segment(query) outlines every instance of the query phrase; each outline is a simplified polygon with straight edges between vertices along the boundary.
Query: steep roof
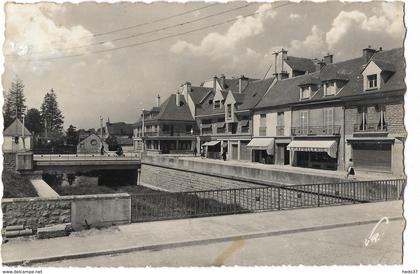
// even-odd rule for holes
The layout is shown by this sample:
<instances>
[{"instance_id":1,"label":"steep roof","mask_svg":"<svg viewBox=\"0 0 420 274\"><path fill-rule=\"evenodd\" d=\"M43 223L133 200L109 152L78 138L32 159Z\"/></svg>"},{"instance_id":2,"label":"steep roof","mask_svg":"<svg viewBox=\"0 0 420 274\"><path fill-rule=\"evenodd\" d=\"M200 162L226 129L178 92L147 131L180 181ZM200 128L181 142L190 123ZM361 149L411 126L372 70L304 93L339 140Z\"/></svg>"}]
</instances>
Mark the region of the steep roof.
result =
<instances>
[{"instance_id":1,"label":"steep roof","mask_svg":"<svg viewBox=\"0 0 420 274\"><path fill-rule=\"evenodd\" d=\"M174 121L194 121L188 106L183 95L179 95L180 97L180 106L176 106L176 94L172 94L160 105L160 110L157 116L153 118L146 119L145 121L165 120Z\"/></svg>"},{"instance_id":2,"label":"steep roof","mask_svg":"<svg viewBox=\"0 0 420 274\"><path fill-rule=\"evenodd\" d=\"M258 80L250 82L243 92L244 95L242 103L238 106L238 110L246 110L254 108L265 94L272 83L273 83L274 79L273 77L265 79L261 80Z\"/></svg>"},{"instance_id":3,"label":"steep roof","mask_svg":"<svg viewBox=\"0 0 420 274\"><path fill-rule=\"evenodd\" d=\"M321 81L330 80L344 80L344 85L337 95L325 97L322 91L315 93L313 97L304 101L322 101L338 99L344 99L351 96L367 94L380 93L386 91L400 91L402 95L406 88L404 80L405 76L405 64L402 47L385 51L378 52L372 57L371 61L380 60L385 60L395 68L395 71L386 82L382 84L379 90L366 92L363 89L363 78L361 73L366 66L366 63L363 57L356 58L332 64L328 64L320 71L278 81L267 93L261 101L255 108L258 109L279 106L296 103L300 103L300 90L299 85L318 79Z\"/></svg>"},{"instance_id":4,"label":"steep roof","mask_svg":"<svg viewBox=\"0 0 420 274\"><path fill-rule=\"evenodd\" d=\"M190 91L189 94L195 104L199 104L200 102L207 94L213 90L214 89L210 88L199 86L192 86Z\"/></svg>"},{"instance_id":5,"label":"steep roof","mask_svg":"<svg viewBox=\"0 0 420 274\"><path fill-rule=\"evenodd\" d=\"M24 136L30 136L32 135L30 131L25 127L24 127L22 123L19 119L15 119L10 126L6 128L3 132L3 136L22 136L22 127L24 130Z\"/></svg>"},{"instance_id":6,"label":"steep roof","mask_svg":"<svg viewBox=\"0 0 420 274\"><path fill-rule=\"evenodd\" d=\"M132 135L133 133L132 125L124 122L108 123L107 121L106 125L109 134L112 135L118 136L119 135Z\"/></svg>"},{"instance_id":7,"label":"steep roof","mask_svg":"<svg viewBox=\"0 0 420 274\"><path fill-rule=\"evenodd\" d=\"M313 60L308 58L297 57L291 56L287 56L287 60L286 58L285 61L293 70L300 71L314 72L316 71L316 67Z\"/></svg>"}]
</instances>

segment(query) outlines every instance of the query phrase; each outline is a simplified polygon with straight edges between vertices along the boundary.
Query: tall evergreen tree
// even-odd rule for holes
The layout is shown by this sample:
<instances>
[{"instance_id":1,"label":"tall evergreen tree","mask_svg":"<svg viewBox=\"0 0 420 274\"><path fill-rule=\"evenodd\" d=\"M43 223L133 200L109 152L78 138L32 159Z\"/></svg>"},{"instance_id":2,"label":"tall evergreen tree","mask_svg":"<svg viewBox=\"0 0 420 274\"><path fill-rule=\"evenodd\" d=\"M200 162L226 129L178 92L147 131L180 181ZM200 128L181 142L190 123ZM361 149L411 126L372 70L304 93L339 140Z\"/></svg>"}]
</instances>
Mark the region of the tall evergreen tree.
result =
<instances>
[{"instance_id":1,"label":"tall evergreen tree","mask_svg":"<svg viewBox=\"0 0 420 274\"><path fill-rule=\"evenodd\" d=\"M3 108L4 124L5 128L9 126L13 121L16 117L22 121L22 116L26 109L24 93L24 85L21 79L16 79L11 85L5 98L5 103Z\"/></svg>"},{"instance_id":2,"label":"tall evergreen tree","mask_svg":"<svg viewBox=\"0 0 420 274\"><path fill-rule=\"evenodd\" d=\"M77 131L75 126L71 125L70 125L66 131L66 140L68 145L77 145L79 137L78 131Z\"/></svg>"},{"instance_id":3,"label":"tall evergreen tree","mask_svg":"<svg viewBox=\"0 0 420 274\"><path fill-rule=\"evenodd\" d=\"M42 122L44 126L47 130L49 136L52 135L62 135L63 125L64 121L63 120L64 118L58 106L56 94L52 88L51 91L46 94L43 102L41 108L41 114Z\"/></svg>"},{"instance_id":4,"label":"tall evergreen tree","mask_svg":"<svg viewBox=\"0 0 420 274\"><path fill-rule=\"evenodd\" d=\"M36 135L40 135L42 133L43 129L43 127L41 115L39 110L34 108L30 108L32 109L29 109L25 118L25 126L28 130Z\"/></svg>"}]
</instances>

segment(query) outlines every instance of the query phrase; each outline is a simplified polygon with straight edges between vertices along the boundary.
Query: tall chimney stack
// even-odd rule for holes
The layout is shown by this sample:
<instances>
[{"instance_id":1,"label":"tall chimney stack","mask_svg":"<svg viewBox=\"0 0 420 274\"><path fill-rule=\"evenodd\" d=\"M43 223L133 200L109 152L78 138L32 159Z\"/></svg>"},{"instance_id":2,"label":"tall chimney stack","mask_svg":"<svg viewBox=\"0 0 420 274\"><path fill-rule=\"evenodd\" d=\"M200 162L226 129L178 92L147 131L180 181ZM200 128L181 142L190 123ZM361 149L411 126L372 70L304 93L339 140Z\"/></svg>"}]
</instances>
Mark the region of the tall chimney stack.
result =
<instances>
[{"instance_id":1,"label":"tall chimney stack","mask_svg":"<svg viewBox=\"0 0 420 274\"><path fill-rule=\"evenodd\" d=\"M363 57L366 64L373 56L376 52L376 50L371 47L371 46L370 44L367 48L363 49Z\"/></svg>"},{"instance_id":2,"label":"tall chimney stack","mask_svg":"<svg viewBox=\"0 0 420 274\"><path fill-rule=\"evenodd\" d=\"M281 54L281 59L282 61L281 66L282 64L281 69L282 73L283 72L285 71L284 67L284 63L286 59L287 61L287 55L288 51L283 48L282 48L280 52Z\"/></svg>"},{"instance_id":3,"label":"tall chimney stack","mask_svg":"<svg viewBox=\"0 0 420 274\"><path fill-rule=\"evenodd\" d=\"M274 55L274 74L273 72L274 77L278 80L278 75L279 77L278 70L278 56L280 52L279 51L275 51L271 54Z\"/></svg>"},{"instance_id":4,"label":"tall chimney stack","mask_svg":"<svg viewBox=\"0 0 420 274\"><path fill-rule=\"evenodd\" d=\"M160 107L160 95L158 94L156 98L156 106L159 107Z\"/></svg>"},{"instance_id":5,"label":"tall chimney stack","mask_svg":"<svg viewBox=\"0 0 420 274\"><path fill-rule=\"evenodd\" d=\"M323 57L323 62L326 64L332 64L333 62L333 55L329 53L326 53L328 54Z\"/></svg>"},{"instance_id":6,"label":"tall chimney stack","mask_svg":"<svg viewBox=\"0 0 420 274\"><path fill-rule=\"evenodd\" d=\"M217 80L217 76L214 76L213 79L213 88L214 92L216 92Z\"/></svg>"},{"instance_id":7,"label":"tall chimney stack","mask_svg":"<svg viewBox=\"0 0 420 274\"><path fill-rule=\"evenodd\" d=\"M241 75L239 79L239 93L242 93L243 91L246 87L248 82L248 78L247 78L243 75Z\"/></svg>"},{"instance_id":8,"label":"tall chimney stack","mask_svg":"<svg viewBox=\"0 0 420 274\"><path fill-rule=\"evenodd\" d=\"M226 78L224 74L221 74L221 78L220 76L221 80L221 84L223 90L225 87L225 80Z\"/></svg>"},{"instance_id":9,"label":"tall chimney stack","mask_svg":"<svg viewBox=\"0 0 420 274\"><path fill-rule=\"evenodd\" d=\"M181 105L180 100L180 96L181 96L179 92L179 90L176 94L176 105L179 107Z\"/></svg>"}]
</instances>

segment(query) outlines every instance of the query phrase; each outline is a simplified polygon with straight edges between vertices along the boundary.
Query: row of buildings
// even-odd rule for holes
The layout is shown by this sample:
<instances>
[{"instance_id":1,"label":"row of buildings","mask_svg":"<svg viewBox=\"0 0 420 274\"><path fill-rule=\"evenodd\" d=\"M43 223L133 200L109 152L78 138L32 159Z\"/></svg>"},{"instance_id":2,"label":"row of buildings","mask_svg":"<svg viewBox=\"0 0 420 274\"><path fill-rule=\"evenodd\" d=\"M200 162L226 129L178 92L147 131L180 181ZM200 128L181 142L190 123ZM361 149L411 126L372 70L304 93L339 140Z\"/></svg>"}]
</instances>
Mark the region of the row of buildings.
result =
<instances>
[{"instance_id":1,"label":"row of buildings","mask_svg":"<svg viewBox=\"0 0 420 274\"><path fill-rule=\"evenodd\" d=\"M215 77L196 86L187 81L177 91L161 103L158 95L156 99L156 105L149 110L143 110L138 121L133 126L134 150L144 150L150 153L191 153L194 149L205 152L206 157L219 159L224 151L228 160L256 162L272 165L288 165L320 169L345 170L351 158L356 169L391 173L395 175L403 175L403 146L406 136L404 124L405 65L403 49L377 50L369 47L361 50L361 57L334 63L333 56L329 54L320 60L289 56L285 50L275 54L277 67L277 57L279 57L279 68L272 77L264 79L253 79L243 76L235 78Z\"/></svg>"}]
</instances>

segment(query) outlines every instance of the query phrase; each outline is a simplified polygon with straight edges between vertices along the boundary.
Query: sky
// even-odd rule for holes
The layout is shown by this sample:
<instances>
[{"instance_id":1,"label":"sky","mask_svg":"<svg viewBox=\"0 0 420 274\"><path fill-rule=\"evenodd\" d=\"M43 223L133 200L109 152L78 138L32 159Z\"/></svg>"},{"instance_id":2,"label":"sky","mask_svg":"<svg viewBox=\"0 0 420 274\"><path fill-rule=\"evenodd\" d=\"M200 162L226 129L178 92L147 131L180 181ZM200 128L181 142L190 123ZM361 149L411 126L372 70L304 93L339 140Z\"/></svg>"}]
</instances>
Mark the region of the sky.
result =
<instances>
[{"instance_id":1,"label":"sky","mask_svg":"<svg viewBox=\"0 0 420 274\"><path fill-rule=\"evenodd\" d=\"M97 4L92 2L79 4L56 4L52 3L30 4L6 3L6 38L3 46L5 69L2 79L4 91L8 89L14 79L19 78L24 82L28 108L40 108L44 96L52 87L57 94L59 106L65 118L65 127L71 124L79 128L99 128L99 116L114 122L124 121L131 124L138 119L143 108L147 109L155 106L157 93L164 100L170 94L176 92L180 85L187 81L196 86L216 75L225 74L227 78L242 75L254 78L263 78L270 67L269 75L273 73L273 50L287 49L289 55L311 58L321 58L328 53L334 54L334 63L361 56L363 49L370 45L375 48L381 47L385 50L403 46L405 34L402 2L381 2L349 3L334 2L322 3L289 3L285 2L265 3L237 2L224 4L197 2L183 4L179 3L133 3ZM196 29L201 30L183 34Z\"/></svg>"}]
</instances>

